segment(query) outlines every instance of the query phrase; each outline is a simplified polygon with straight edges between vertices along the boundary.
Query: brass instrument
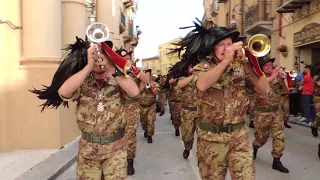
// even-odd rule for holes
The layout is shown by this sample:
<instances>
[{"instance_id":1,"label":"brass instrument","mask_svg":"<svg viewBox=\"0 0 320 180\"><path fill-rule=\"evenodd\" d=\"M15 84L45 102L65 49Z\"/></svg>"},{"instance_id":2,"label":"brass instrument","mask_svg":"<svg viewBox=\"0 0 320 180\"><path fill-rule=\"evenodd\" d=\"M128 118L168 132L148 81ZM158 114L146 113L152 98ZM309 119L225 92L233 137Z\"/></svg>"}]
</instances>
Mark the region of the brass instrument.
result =
<instances>
[{"instance_id":1,"label":"brass instrument","mask_svg":"<svg viewBox=\"0 0 320 180\"><path fill-rule=\"evenodd\" d=\"M91 24L87 27L86 34L86 35L91 42L99 44L100 43L107 41L110 34L110 32L107 26L104 24L100 22L96 22L96 23ZM101 49L98 44L98 46L95 46L95 53L97 56L97 63L99 63L103 62L103 60L101 56ZM105 67L105 65L99 65L99 67L103 70Z\"/></svg>"},{"instance_id":2,"label":"brass instrument","mask_svg":"<svg viewBox=\"0 0 320 180\"><path fill-rule=\"evenodd\" d=\"M266 55L270 52L271 48L271 43L269 39L266 35L262 34L256 34L249 39L247 46L246 46L243 48L241 48L242 54L242 58L236 59L246 63L246 60L247 62L245 55L245 49L248 49L251 53L253 55L257 57L262 57Z\"/></svg>"},{"instance_id":3,"label":"brass instrument","mask_svg":"<svg viewBox=\"0 0 320 180\"><path fill-rule=\"evenodd\" d=\"M149 89L151 87L150 83L147 83L146 85L146 89Z\"/></svg>"},{"instance_id":4,"label":"brass instrument","mask_svg":"<svg viewBox=\"0 0 320 180\"><path fill-rule=\"evenodd\" d=\"M295 69L293 69L289 71L289 75L293 80L297 77L298 73Z\"/></svg>"}]
</instances>

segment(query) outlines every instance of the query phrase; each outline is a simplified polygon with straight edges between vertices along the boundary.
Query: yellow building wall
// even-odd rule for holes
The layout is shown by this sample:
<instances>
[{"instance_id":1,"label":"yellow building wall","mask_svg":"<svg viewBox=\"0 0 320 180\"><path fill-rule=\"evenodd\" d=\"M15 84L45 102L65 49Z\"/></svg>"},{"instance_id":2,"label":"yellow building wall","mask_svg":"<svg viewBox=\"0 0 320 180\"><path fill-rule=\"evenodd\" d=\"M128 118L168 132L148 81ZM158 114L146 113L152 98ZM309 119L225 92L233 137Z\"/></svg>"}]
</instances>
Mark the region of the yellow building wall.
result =
<instances>
[{"instance_id":1,"label":"yellow building wall","mask_svg":"<svg viewBox=\"0 0 320 180\"><path fill-rule=\"evenodd\" d=\"M168 49L175 48L175 46L171 43L174 43L180 40L181 38L182 37L178 37L163 44L158 47L158 55L160 59L160 64L161 74L163 75L167 75L169 69L176 63L180 61L180 59L178 56L178 54L167 54L170 50Z\"/></svg>"}]
</instances>

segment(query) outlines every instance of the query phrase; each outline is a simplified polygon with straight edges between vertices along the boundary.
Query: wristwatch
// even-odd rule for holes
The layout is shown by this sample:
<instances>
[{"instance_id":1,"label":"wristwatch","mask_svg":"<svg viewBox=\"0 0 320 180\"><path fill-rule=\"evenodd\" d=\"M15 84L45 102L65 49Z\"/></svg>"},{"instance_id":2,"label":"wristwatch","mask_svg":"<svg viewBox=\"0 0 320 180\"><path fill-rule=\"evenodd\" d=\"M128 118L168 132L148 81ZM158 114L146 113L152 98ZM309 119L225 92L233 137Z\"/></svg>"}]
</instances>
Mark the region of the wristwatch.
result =
<instances>
[{"instance_id":1,"label":"wristwatch","mask_svg":"<svg viewBox=\"0 0 320 180\"><path fill-rule=\"evenodd\" d=\"M118 68L115 68L115 73L111 75L114 77L119 76L123 75L121 74L123 73L119 70L118 69Z\"/></svg>"}]
</instances>

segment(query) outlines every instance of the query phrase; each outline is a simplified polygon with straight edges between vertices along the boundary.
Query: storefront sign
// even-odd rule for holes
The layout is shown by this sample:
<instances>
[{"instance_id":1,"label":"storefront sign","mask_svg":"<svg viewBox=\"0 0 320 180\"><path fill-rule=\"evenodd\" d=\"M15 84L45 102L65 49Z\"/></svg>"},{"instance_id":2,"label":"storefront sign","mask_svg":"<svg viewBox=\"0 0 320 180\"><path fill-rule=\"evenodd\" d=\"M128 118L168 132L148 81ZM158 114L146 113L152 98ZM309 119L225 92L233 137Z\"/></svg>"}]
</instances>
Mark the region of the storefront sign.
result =
<instances>
[{"instance_id":1,"label":"storefront sign","mask_svg":"<svg viewBox=\"0 0 320 180\"><path fill-rule=\"evenodd\" d=\"M302 28L302 30L294 34L294 46L297 47L309 44L316 42L320 42L320 24L315 23L311 23Z\"/></svg>"}]
</instances>

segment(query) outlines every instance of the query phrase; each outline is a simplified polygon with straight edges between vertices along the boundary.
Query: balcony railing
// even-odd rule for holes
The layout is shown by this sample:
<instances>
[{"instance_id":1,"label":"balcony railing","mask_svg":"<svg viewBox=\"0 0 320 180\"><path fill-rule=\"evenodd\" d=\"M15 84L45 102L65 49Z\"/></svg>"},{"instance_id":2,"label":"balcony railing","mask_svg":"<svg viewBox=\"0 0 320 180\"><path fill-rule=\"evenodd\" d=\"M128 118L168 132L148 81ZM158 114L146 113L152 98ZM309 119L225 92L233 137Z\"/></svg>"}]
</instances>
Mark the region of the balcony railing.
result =
<instances>
[{"instance_id":1,"label":"balcony railing","mask_svg":"<svg viewBox=\"0 0 320 180\"><path fill-rule=\"evenodd\" d=\"M272 11L271 13L272 6L272 2L264 1L259 1L257 5L251 6L245 14L245 18L244 27L246 29L260 21L272 21Z\"/></svg>"}]
</instances>

